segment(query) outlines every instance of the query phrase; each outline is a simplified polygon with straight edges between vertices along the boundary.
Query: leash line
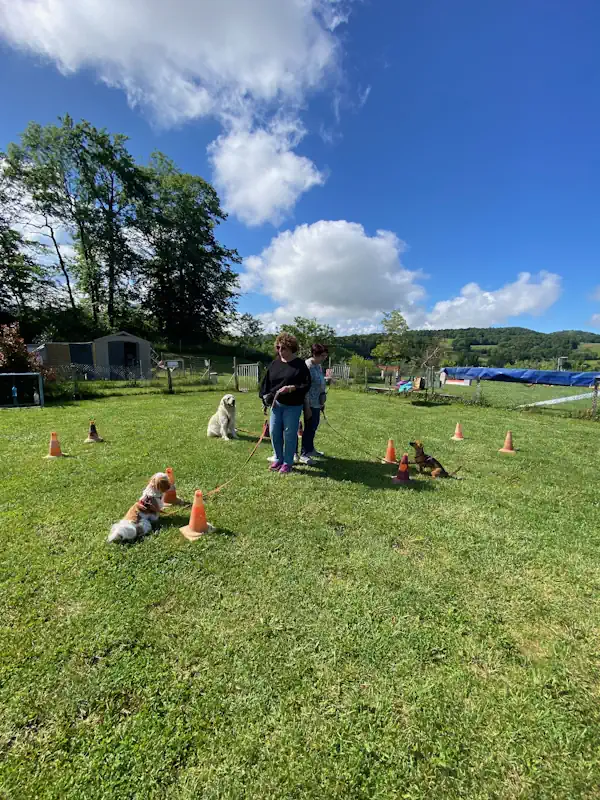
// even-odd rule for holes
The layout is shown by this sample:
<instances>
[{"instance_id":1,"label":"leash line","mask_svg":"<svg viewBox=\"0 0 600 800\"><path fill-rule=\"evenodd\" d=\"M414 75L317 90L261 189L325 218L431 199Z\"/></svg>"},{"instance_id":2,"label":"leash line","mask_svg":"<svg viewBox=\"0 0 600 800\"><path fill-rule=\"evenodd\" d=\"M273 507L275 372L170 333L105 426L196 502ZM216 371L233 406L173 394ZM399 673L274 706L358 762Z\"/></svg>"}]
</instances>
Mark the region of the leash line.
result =
<instances>
[{"instance_id":1,"label":"leash line","mask_svg":"<svg viewBox=\"0 0 600 800\"><path fill-rule=\"evenodd\" d=\"M364 455L366 455L378 463L382 462L381 456L377 456L369 451L364 449L359 446L357 447L356 443L351 441L343 434L334 427L329 420L324 410L323 409L322 414L326 422L333 432L349 444L353 448L361 450ZM398 464L400 462L397 461L392 463Z\"/></svg>"}]
</instances>

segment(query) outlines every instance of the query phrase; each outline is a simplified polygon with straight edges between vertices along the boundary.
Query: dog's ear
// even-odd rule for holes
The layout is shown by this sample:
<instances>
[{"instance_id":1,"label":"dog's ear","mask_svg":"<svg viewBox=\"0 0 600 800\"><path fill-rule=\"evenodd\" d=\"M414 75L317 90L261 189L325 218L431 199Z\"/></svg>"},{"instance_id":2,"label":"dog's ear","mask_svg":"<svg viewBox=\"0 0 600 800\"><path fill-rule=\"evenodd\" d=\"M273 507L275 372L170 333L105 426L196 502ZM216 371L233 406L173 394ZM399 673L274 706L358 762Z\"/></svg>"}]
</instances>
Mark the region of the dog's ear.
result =
<instances>
[{"instance_id":1,"label":"dog's ear","mask_svg":"<svg viewBox=\"0 0 600 800\"><path fill-rule=\"evenodd\" d=\"M167 491L170 487L170 481L168 477L165 473L155 473L150 480L150 484L154 490L163 493Z\"/></svg>"}]
</instances>

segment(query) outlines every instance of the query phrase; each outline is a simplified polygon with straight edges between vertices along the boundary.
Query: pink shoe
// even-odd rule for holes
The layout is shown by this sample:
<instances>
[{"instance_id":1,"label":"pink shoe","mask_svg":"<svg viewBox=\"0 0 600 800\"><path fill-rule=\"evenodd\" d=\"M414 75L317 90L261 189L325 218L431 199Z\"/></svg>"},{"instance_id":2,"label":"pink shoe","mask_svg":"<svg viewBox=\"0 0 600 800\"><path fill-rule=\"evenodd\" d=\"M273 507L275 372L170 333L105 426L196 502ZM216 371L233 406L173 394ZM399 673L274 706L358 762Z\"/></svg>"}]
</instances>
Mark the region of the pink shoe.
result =
<instances>
[{"instance_id":1,"label":"pink shoe","mask_svg":"<svg viewBox=\"0 0 600 800\"><path fill-rule=\"evenodd\" d=\"M282 466L281 462L277 461L274 461L270 464L269 469L271 471L280 471L280 470Z\"/></svg>"},{"instance_id":2,"label":"pink shoe","mask_svg":"<svg viewBox=\"0 0 600 800\"><path fill-rule=\"evenodd\" d=\"M284 464L280 467L279 472L281 474L288 474L292 472L292 468L290 465Z\"/></svg>"}]
</instances>

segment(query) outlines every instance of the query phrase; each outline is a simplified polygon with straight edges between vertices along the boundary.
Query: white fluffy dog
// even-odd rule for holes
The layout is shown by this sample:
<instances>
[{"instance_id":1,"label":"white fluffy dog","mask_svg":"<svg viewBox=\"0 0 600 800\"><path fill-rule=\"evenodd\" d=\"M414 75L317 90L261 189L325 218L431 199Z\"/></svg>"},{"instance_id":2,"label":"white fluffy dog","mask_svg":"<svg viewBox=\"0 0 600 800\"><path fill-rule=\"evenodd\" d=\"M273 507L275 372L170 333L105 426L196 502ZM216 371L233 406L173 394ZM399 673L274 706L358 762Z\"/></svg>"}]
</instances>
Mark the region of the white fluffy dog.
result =
<instances>
[{"instance_id":1,"label":"white fluffy dog","mask_svg":"<svg viewBox=\"0 0 600 800\"><path fill-rule=\"evenodd\" d=\"M169 477L164 473L156 473L150 480L141 497L128 511L121 521L112 526L107 542L130 542L150 532L154 523L158 521L160 512L164 506L163 495L170 487Z\"/></svg>"},{"instance_id":2,"label":"white fluffy dog","mask_svg":"<svg viewBox=\"0 0 600 800\"><path fill-rule=\"evenodd\" d=\"M221 399L217 412L210 418L208 425L207 432L207 437L220 437L227 440L238 438L235 425L236 421L236 401L234 395L228 394Z\"/></svg>"}]
</instances>

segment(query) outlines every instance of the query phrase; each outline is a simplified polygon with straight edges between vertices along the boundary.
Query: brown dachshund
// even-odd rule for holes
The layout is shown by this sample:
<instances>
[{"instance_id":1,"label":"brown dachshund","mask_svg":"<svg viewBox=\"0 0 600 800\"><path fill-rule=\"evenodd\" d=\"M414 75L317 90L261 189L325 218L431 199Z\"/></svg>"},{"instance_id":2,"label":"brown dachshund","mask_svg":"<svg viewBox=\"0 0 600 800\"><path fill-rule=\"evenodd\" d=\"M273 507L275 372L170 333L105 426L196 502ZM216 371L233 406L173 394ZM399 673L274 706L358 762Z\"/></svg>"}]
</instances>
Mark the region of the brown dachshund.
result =
<instances>
[{"instance_id":1,"label":"brown dachshund","mask_svg":"<svg viewBox=\"0 0 600 800\"><path fill-rule=\"evenodd\" d=\"M421 441L417 440L413 442L409 442L409 445L415 449L415 461L420 473L424 474L426 470L430 470L430 474L432 478L454 478L460 467L452 474L447 472L438 460L424 452L424 447Z\"/></svg>"}]
</instances>

